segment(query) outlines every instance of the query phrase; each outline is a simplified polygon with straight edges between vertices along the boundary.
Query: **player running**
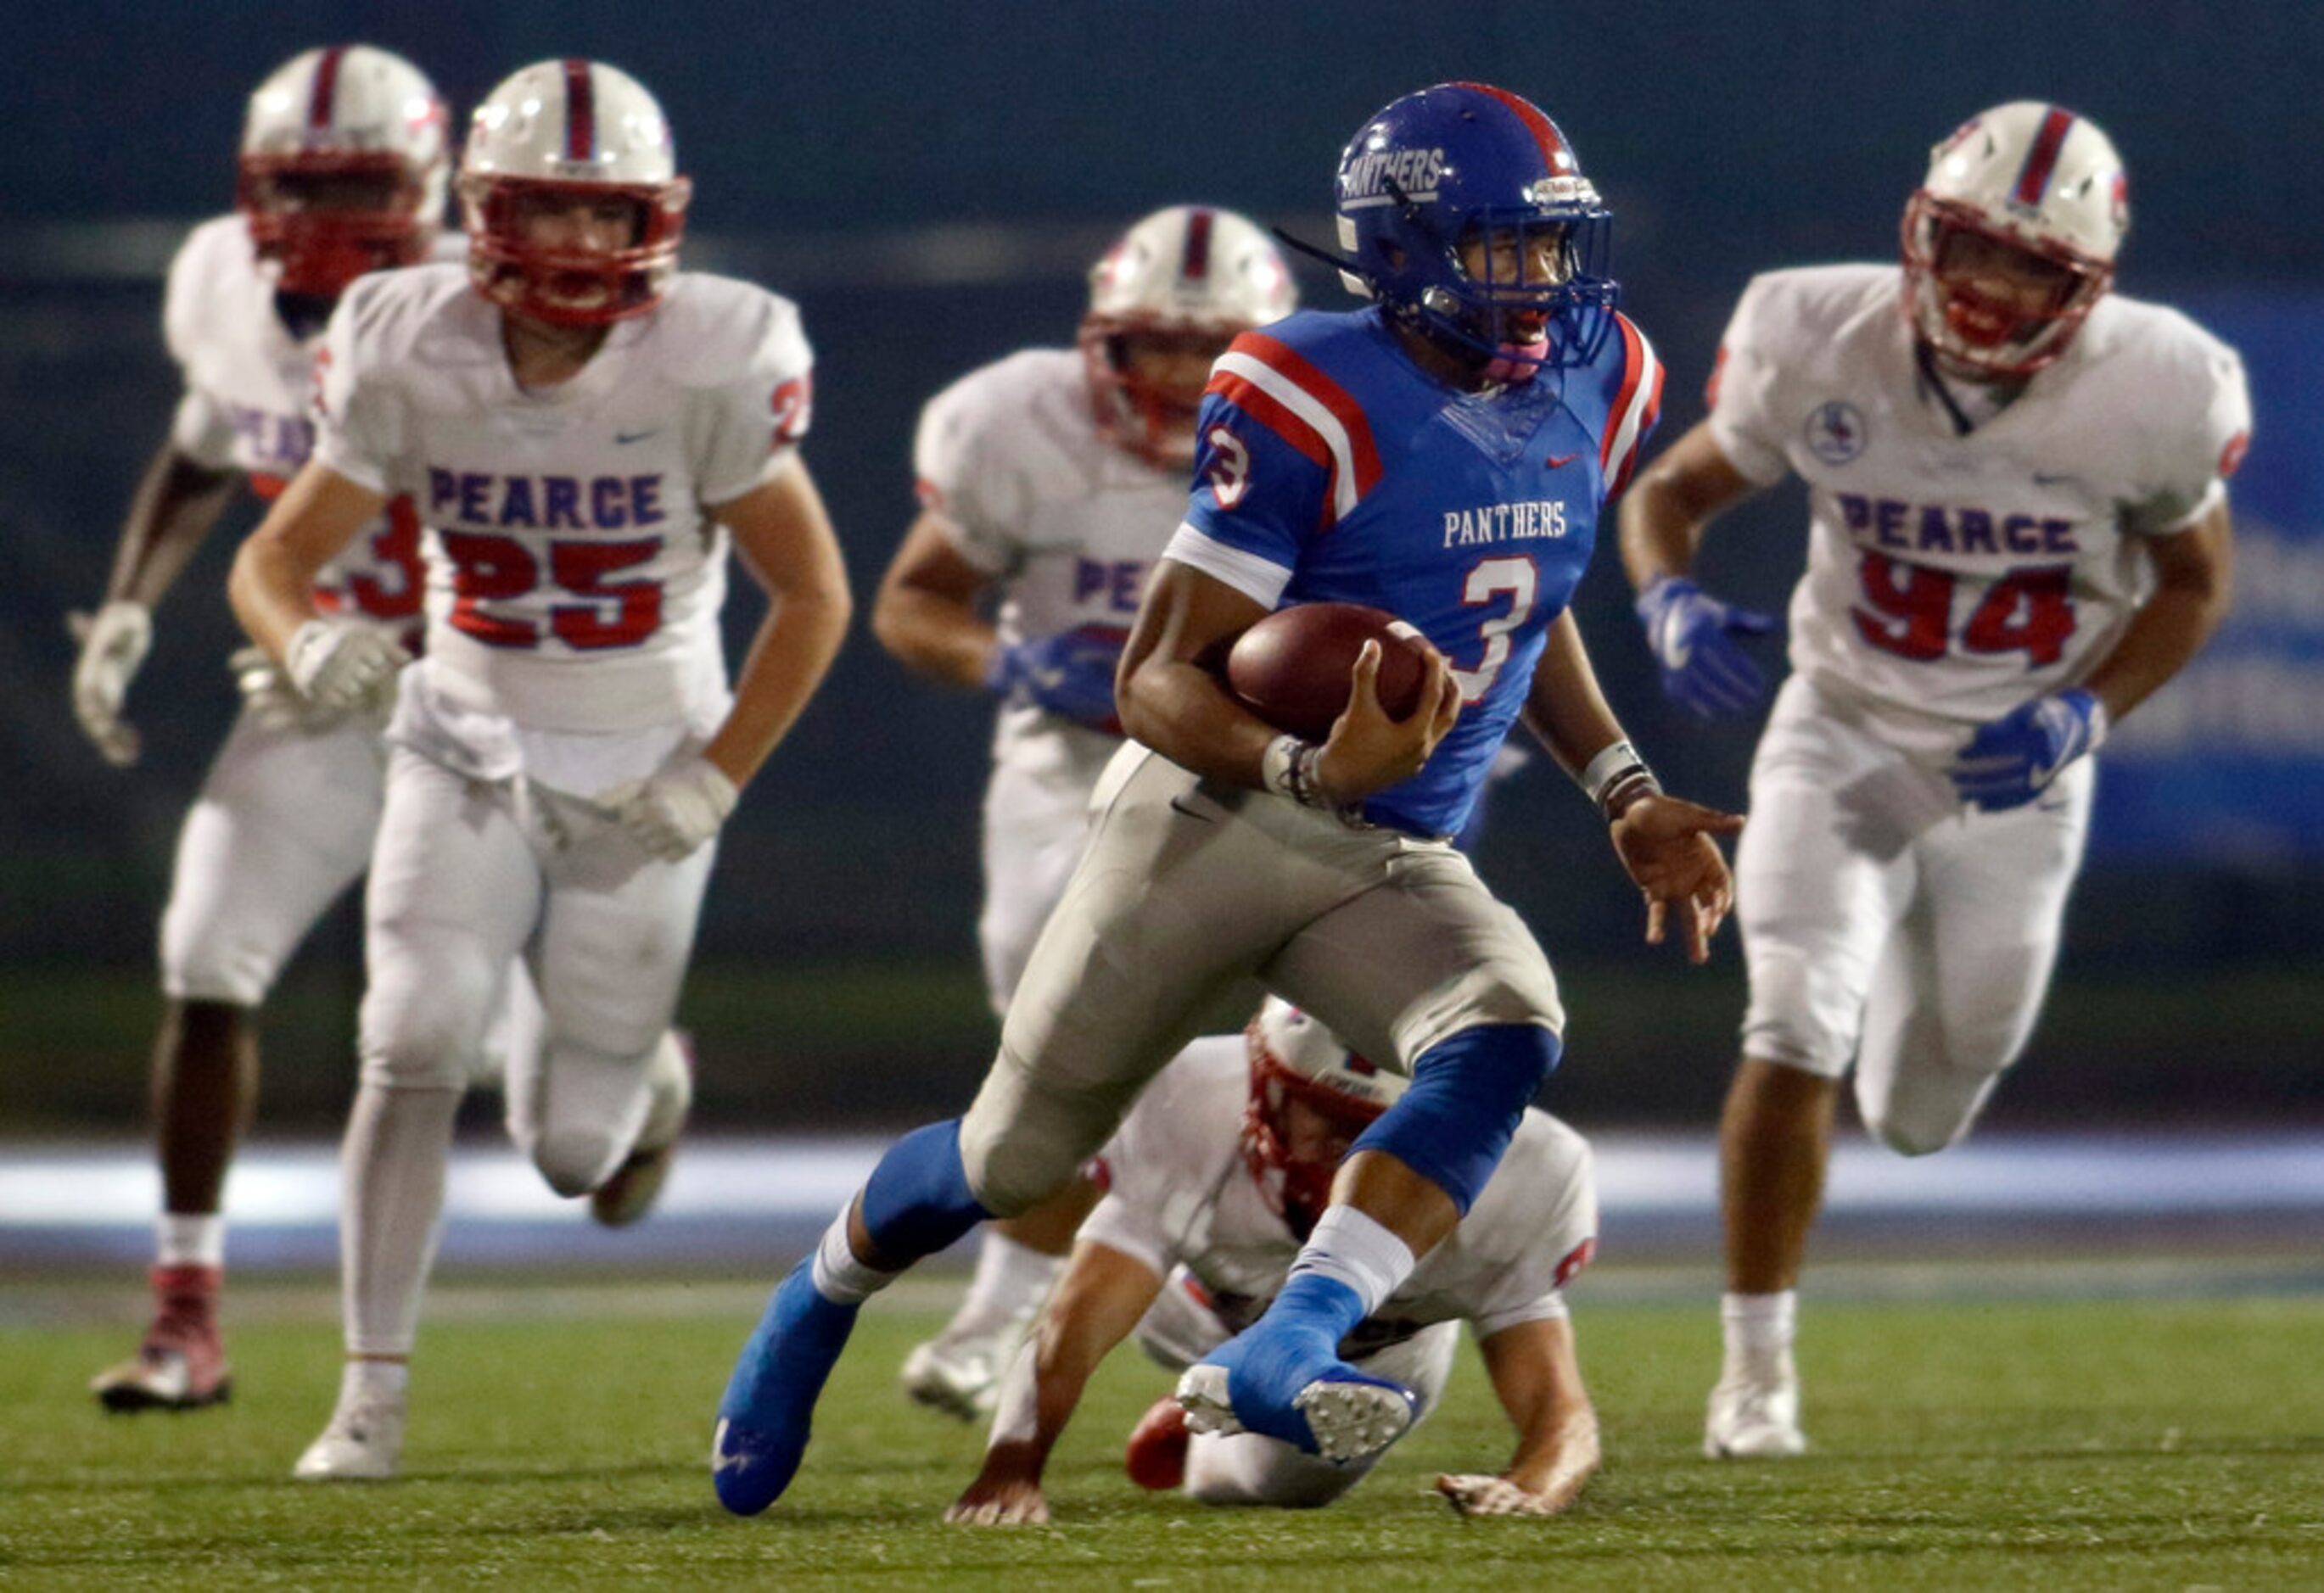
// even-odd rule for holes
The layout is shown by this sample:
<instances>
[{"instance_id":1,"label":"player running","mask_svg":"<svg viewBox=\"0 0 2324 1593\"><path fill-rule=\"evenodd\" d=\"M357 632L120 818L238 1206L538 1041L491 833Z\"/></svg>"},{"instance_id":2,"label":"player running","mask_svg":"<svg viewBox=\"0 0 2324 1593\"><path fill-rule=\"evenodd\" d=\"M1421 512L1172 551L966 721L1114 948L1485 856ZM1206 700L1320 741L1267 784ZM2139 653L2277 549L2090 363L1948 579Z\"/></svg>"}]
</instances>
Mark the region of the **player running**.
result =
<instances>
[{"instance_id":1,"label":"player running","mask_svg":"<svg viewBox=\"0 0 2324 1593\"><path fill-rule=\"evenodd\" d=\"M1026 349L965 376L929 401L920 421L915 457L922 510L885 573L871 622L883 647L911 668L941 682L990 690L1001 698L982 813L983 909L977 926L993 1012L1003 1016L1025 962L1086 841L1089 793L1120 741L1112 678L1148 575L1177 519L1194 449L1194 419L1212 365L1236 335L1281 318L1296 306L1296 290L1277 248L1246 218L1213 207L1175 206L1141 219L1093 267L1078 350ZM987 1229L968 1294L946 1328L908 1358L901 1381L913 1398L967 1419L991 1410L999 1376L1047 1292L1095 1192L1077 1181L1070 1192L1020 1220Z\"/></svg>"},{"instance_id":2,"label":"player running","mask_svg":"<svg viewBox=\"0 0 2324 1593\"><path fill-rule=\"evenodd\" d=\"M249 101L238 163L236 213L198 226L179 251L167 277L163 332L185 383L175 418L127 512L103 605L87 621L72 686L76 715L98 750L117 767L134 762L140 745L124 701L152 642L152 612L244 483L268 501L305 465L313 436L307 408L314 357L333 304L359 274L425 260L439 235L449 171L445 106L426 76L392 52L355 45L304 51L268 77ZM369 704L327 706L300 700L269 659L253 651L233 660L247 700L185 819L160 939L165 1014L152 1056L154 1116L164 1195L152 1279L157 1312L135 1357L97 1376L91 1390L109 1410L192 1409L227 1399L233 1386L219 1324L226 1236L221 1194L238 1137L254 1111L258 1089L257 1012L294 948L364 867L381 805L383 716ZM407 500L386 502L315 575L311 602L346 624L417 635L423 595L419 523Z\"/></svg>"},{"instance_id":3,"label":"player running","mask_svg":"<svg viewBox=\"0 0 2324 1593\"><path fill-rule=\"evenodd\" d=\"M1731 639L1773 624L1704 594L1688 576L1708 523L1751 493L1796 473L1811 489L1809 561L1790 605L1792 666L1757 750L1738 873L1751 999L1720 1134L1727 1269L1724 1372L1710 1401L1705 1445L1711 1456L1782 1456L1802 1451L1793 1346L1796 1282L1820 1199L1839 1078L1854 1064L1856 1101L1872 1133L1907 1156L1938 1152L1963 1136L2031 1033L2055 959L2064 904L2082 853L2098 750L2111 726L2187 664L2227 610L2230 532L2225 485L2246 447L2248 403L2237 355L2175 311L2108 293L2128 211L2123 163L2100 129L2064 107L2019 101L1978 115L1940 144L1903 217L1904 265L1849 264L1775 272L1753 280L1733 315L1711 384L1710 415L1652 465L1622 510L1622 550L1668 690L1703 714L1744 712L1762 693L1759 673Z\"/></svg>"},{"instance_id":4,"label":"player running","mask_svg":"<svg viewBox=\"0 0 2324 1593\"><path fill-rule=\"evenodd\" d=\"M372 699L406 662L393 640L315 609L310 578L393 493L410 493L428 521L429 649L399 680L385 806L370 871L361 1086L347 1130L343 1261L348 1367L332 1420L295 1469L305 1478L385 1478L399 1463L410 1349L441 1206L454 1112L504 967L521 951L540 990L540 1022L512 1043L510 1089L520 1142L560 1193L602 1189L636 1152L674 1136L690 1091L683 1064L660 1041L677 1000L721 824L820 681L844 631L850 603L835 538L797 446L808 422L810 355L793 306L761 288L675 269L689 185L678 172L661 107L641 86L612 66L570 59L530 66L501 84L477 110L461 164L470 262L368 279L349 290L332 320L323 357L317 452L238 557L230 587L240 616L305 700L331 707ZM731 693L717 634L730 538L773 601Z\"/></svg>"},{"instance_id":5,"label":"player running","mask_svg":"<svg viewBox=\"0 0 2324 1593\"><path fill-rule=\"evenodd\" d=\"M1729 876L1712 837L1741 821L1663 795L1600 695L1567 604L1593 546L1600 507L1624 482L1658 408L1660 368L1643 336L1617 312L1603 249L1609 216L1558 129L1530 102L1484 85L1446 84L1402 97L1363 125L1341 159L1336 264L1377 304L1352 315L1305 314L1238 339L1215 369L1200 420L1193 501L1148 586L1116 684L1129 745L1099 783L1092 842L1018 985L995 1063L965 1119L922 1128L889 1150L859 1197L777 1291L723 1398L712 1460L721 1502L741 1514L766 1508L796 1474L816 1400L866 1296L987 1216L1020 1213L1068 1182L1227 988L1254 976L1413 1086L1360 1139L1285 1286L1259 1322L1189 1370L1180 1387L1197 1432L1249 1428L1335 1459L1357 1459L1395 1440L1414 1412L1411 1391L1342 1361L1341 1338L1381 1304L1472 1205L1559 1052L1563 1012L1544 953L1452 844L1508 730L1522 716L1600 807L1618 855L1646 897L1650 941L1673 919L1697 962L1729 906ZM1352 600L1389 609L1434 646L1419 709L1399 723L1379 709L1373 644L1354 668L1352 701L1320 747L1280 732L1236 704L1208 664L1280 602Z\"/></svg>"},{"instance_id":6,"label":"player running","mask_svg":"<svg viewBox=\"0 0 2324 1593\"><path fill-rule=\"evenodd\" d=\"M1096 1161L1106 1195L1089 1218L1035 1341L1010 1370L981 1474L947 1513L946 1520L977 1525L1046 1522L1042 1469L1098 1363L1127 1334L1174 1372L1191 1365L1251 1322L1275 1294L1327 1202L1330 1183L1351 1143L1406 1090L1406 1081L1349 1052L1312 1018L1270 998L1242 1036L1197 1039L1161 1071ZM1549 1515L1572 1502L1600 1462L1599 1437L1560 1289L1594 1251L1597 1210L1587 1142L1548 1115L1528 1109L1487 1190L1457 1228L1342 1344L1351 1366L1413 1390L1416 1426L1436 1405L1450 1376L1462 1321L1471 1323L1496 1391L1518 1433L1518 1449L1504 1474L1440 1477L1436 1486L1464 1514ZM1179 1488L1204 1503L1303 1506L1327 1504L1363 1479L1379 1456L1337 1466L1259 1433L1189 1435L1184 1406L1166 1395L1136 1427L1125 1459L1131 1479L1146 1488Z\"/></svg>"}]
</instances>

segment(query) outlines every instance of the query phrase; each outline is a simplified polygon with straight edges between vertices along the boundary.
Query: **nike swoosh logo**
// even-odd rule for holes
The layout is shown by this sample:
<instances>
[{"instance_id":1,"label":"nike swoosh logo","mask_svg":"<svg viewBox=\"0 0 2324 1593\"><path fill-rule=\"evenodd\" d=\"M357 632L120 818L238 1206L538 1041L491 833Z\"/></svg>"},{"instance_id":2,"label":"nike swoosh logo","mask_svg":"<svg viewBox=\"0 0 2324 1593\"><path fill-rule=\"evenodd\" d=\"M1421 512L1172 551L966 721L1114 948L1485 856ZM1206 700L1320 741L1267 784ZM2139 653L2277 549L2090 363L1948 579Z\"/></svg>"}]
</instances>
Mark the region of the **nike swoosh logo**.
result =
<instances>
[{"instance_id":1,"label":"nike swoosh logo","mask_svg":"<svg viewBox=\"0 0 2324 1593\"><path fill-rule=\"evenodd\" d=\"M1194 809L1182 806L1180 798L1175 796L1169 799L1169 806L1176 812L1206 824L1214 822L1210 815Z\"/></svg>"},{"instance_id":2,"label":"nike swoosh logo","mask_svg":"<svg viewBox=\"0 0 2324 1593\"><path fill-rule=\"evenodd\" d=\"M641 441L649 439L659 435L659 428L635 432L625 433L616 432L614 438L615 446L625 446Z\"/></svg>"},{"instance_id":3,"label":"nike swoosh logo","mask_svg":"<svg viewBox=\"0 0 2324 1593\"><path fill-rule=\"evenodd\" d=\"M714 1476L731 1469L738 1472L746 1469L750 1463L750 1456L741 1453L728 1454L724 1447L728 1423L722 1419L715 1431L712 1458Z\"/></svg>"},{"instance_id":4,"label":"nike swoosh logo","mask_svg":"<svg viewBox=\"0 0 2324 1593\"><path fill-rule=\"evenodd\" d=\"M1551 456L1546 458L1545 464L1548 468L1554 470L1564 466L1579 456L1578 451L1562 456Z\"/></svg>"},{"instance_id":5,"label":"nike swoosh logo","mask_svg":"<svg viewBox=\"0 0 2324 1593\"><path fill-rule=\"evenodd\" d=\"M2074 483L2080 479L2076 475L2069 473L2054 473L2036 471L2032 475L2033 483L2038 486L2045 486Z\"/></svg>"}]
</instances>

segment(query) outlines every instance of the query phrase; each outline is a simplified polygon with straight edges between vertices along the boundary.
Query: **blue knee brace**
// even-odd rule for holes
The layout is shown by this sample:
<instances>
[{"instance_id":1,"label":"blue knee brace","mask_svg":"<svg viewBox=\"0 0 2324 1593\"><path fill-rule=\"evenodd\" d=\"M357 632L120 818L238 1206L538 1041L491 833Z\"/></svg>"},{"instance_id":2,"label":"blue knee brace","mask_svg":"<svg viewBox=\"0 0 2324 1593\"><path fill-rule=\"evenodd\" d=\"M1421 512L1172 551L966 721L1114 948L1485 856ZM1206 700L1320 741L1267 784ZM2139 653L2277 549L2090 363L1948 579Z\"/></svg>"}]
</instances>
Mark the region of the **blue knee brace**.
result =
<instances>
[{"instance_id":1,"label":"blue knee brace","mask_svg":"<svg viewBox=\"0 0 2324 1593\"><path fill-rule=\"evenodd\" d=\"M1353 1150L1378 1150L1391 1156L1445 1191L1465 1217L1503 1155L1531 1098L1557 1064L1562 1047L1557 1035L1535 1024L1470 1028L1433 1047L1416 1060L1409 1091L1355 1141Z\"/></svg>"},{"instance_id":2,"label":"blue knee brace","mask_svg":"<svg viewBox=\"0 0 2324 1593\"><path fill-rule=\"evenodd\" d=\"M862 1193L861 1211L864 1227L885 1260L906 1265L946 1248L991 1215L969 1190L960 1149L960 1120L952 1119L915 1129L892 1146L875 1167Z\"/></svg>"}]
</instances>

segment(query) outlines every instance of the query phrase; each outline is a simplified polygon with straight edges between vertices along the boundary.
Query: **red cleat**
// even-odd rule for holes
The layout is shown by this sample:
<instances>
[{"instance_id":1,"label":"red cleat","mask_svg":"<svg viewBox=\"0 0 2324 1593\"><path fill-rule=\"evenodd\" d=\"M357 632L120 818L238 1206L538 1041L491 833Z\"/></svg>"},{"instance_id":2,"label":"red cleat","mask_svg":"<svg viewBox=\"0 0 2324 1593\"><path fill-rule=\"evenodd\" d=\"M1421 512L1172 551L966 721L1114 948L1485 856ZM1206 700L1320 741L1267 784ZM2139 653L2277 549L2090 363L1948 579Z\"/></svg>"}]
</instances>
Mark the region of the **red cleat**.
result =
<instances>
[{"instance_id":1,"label":"red cleat","mask_svg":"<svg viewBox=\"0 0 2324 1593\"><path fill-rule=\"evenodd\" d=\"M1173 1393L1157 1401L1139 1422L1127 1442L1124 1463L1129 1478L1139 1487L1158 1492L1181 1487L1185 1478L1189 1441L1185 1411Z\"/></svg>"},{"instance_id":2,"label":"red cleat","mask_svg":"<svg viewBox=\"0 0 2324 1593\"><path fill-rule=\"evenodd\" d=\"M150 1276L157 1297L157 1313L136 1356L93 1377L90 1389L108 1412L133 1412L147 1409L190 1410L226 1402L232 1395L232 1374L225 1356L217 1319L224 1275L220 1267L198 1266L154 1266Z\"/></svg>"}]
</instances>

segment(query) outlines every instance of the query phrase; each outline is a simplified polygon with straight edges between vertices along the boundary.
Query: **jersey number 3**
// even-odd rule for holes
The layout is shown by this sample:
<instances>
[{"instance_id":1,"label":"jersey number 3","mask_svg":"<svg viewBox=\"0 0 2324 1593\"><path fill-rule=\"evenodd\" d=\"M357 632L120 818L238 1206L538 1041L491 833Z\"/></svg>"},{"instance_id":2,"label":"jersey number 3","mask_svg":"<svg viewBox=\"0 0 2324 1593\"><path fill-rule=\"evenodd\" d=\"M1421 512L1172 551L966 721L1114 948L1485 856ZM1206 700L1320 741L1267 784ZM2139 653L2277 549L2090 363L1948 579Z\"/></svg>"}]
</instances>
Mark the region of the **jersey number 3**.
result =
<instances>
[{"instance_id":1,"label":"jersey number 3","mask_svg":"<svg viewBox=\"0 0 2324 1593\"><path fill-rule=\"evenodd\" d=\"M1951 642L1951 615L1957 579L1951 572L1911 564L1877 553L1866 553L1859 570L1864 605L1850 608L1857 632L1868 645L1916 662L1945 657ZM1971 654L2027 653L2029 668L2056 663L2076 628L2069 566L2024 567L2007 572L1995 581L1969 615L1960 634L1960 650Z\"/></svg>"}]
</instances>

